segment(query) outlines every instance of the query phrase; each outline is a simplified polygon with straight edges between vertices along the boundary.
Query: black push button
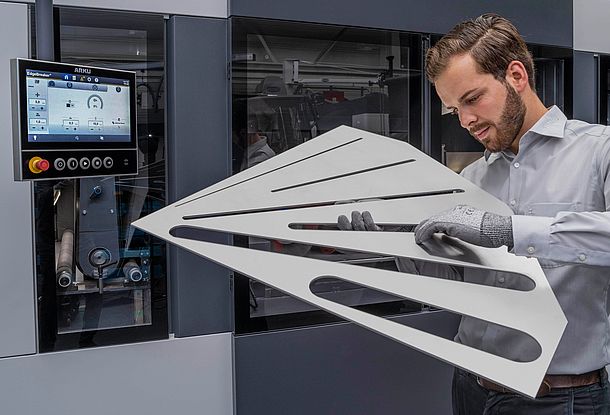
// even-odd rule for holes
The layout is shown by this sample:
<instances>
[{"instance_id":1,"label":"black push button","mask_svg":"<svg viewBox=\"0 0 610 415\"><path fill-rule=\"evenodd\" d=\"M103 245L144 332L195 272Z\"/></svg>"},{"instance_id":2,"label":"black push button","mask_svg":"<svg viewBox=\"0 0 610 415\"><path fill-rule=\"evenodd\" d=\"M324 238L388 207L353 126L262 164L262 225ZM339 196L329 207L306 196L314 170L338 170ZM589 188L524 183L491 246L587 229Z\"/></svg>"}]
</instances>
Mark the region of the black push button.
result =
<instances>
[{"instance_id":1,"label":"black push button","mask_svg":"<svg viewBox=\"0 0 610 415\"><path fill-rule=\"evenodd\" d=\"M98 169L102 166L102 162L101 158L97 157L94 157L91 162L91 164L94 169Z\"/></svg>"},{"instance_id":2,"label":"black push button","mask_svg":"<svg viewBox=\"0 0 610 415\"><path fill-rule=\"evenodd\" d=\"M82 157L80 160L80 167L83 169L88 169L90 166L90 160L86 157Z\"/></svg>"},{"instance_id":3,"label":"black push button","mask_svg":"<svg viewBox=\"0 0 610 415\"><path fill-rule=\"evenodd\" d=\"M75 158L69 158L67 162L67 165L70 170L75 170L78 168L79 164L78 160Z\"/></svg>"},{"instance_id":4,"label":"black push button","mask_svg":"<svg viewBox=\"0 0 610 415\"><path fill-rule=\"evenodd\" d=\"M64 159L62 158L56 158L54 162L54 168L59 171L61 171L66 167L66 163Z\"/></svg>"},{"instance_id":5,"label":"black push button","mask_svg":"<svg viewBox=\"0 0 610 415\"><path fill-rule=\"evenodd\" d=\"M110 157L105 157L103 161L104 167L109 168L111 168L112 167L114 163L112 158Z\"/></svg>"}]
</instances>

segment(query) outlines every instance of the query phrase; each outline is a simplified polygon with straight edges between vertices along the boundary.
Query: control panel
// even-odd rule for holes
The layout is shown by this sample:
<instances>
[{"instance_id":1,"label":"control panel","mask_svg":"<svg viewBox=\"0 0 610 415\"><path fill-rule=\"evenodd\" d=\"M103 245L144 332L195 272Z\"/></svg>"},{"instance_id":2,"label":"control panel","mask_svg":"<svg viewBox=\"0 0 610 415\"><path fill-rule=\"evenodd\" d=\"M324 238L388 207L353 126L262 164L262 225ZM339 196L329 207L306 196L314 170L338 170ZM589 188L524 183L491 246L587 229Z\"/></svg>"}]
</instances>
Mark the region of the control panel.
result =
<instances>
[{"instance_id":1,"label":"control panel","mask_svg":"<svg viewBox=\"0 0 610 415\"><path fill-rule=\"evenodd\" d=\"M14 58L11 65L12 76L14 156L15 180L40 180L97 176L108 176L138 174L135 92L136 81L134 72Z\"/></svg>"},{"instance_id":2,"label":"control panel","mask_svg":"<svg viewBox=\"0 0 610 415\"><path fill-rule=\"evenodd\" d=\"M115 150L111 151L95 150L63 150L59 151L38 151L23 158L22 162L26 164L23 168L24 180L49 179L54 179L70 177L79 177L121 175L133 174L134 166L137 170L137 153L127 150Z\"/></svg>"}]
</instances>

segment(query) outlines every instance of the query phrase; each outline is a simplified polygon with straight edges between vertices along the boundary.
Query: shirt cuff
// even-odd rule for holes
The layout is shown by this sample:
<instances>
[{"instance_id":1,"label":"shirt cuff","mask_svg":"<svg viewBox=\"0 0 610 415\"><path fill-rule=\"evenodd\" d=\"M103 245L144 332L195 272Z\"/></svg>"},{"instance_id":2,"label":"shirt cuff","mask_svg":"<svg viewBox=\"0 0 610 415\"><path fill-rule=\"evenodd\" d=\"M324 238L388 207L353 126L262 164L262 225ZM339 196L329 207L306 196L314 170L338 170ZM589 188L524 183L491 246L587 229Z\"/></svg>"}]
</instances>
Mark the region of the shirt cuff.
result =
<instances>
[{"instance_id":1,"label":"shirt cuff","mask_svg":"<svg viewBox=\"0 0 610 415\"><path fill-rule=\"evenodd\" d=\"M511 216L513 231L514 247L513 251L515 255L524 256L539 257L544 258L549 256L550 250L550 236L551 226L555 219L551 217L542 217L518 215Z\"/></svg>"}]
</instances>

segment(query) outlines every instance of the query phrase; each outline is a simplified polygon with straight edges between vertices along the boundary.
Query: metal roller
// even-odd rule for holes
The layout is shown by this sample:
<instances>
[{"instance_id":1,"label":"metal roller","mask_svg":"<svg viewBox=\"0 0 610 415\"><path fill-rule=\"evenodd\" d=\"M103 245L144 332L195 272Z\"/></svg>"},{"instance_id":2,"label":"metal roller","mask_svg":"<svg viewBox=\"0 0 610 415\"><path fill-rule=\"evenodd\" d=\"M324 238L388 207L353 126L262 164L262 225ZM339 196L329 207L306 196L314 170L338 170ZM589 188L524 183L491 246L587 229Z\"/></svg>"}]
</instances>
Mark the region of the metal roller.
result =
<instances>
[{"instance_id":1,"label":"metal roller","mask_svg":"<svg viewBox=\"0 0 610 415\"><path fill-rule=\"evenodd\" d=\"M138 264L133 260L129 260L123 267L123 272L126 278L127 278L132 282L140 282L143 278L143 274Z\"/></svg>"},{"instance_id":2,"label":"metal roller","mask_svg":"<svg viewBox=\"0 0 610 415\"><path fill-rule=\"evenodd\" d=\"M74 234L72 230L66 229L62 234L59 253L57 263L56 273L57 283L61 288L66 288L72 284L73 278L73 266L72 268L74 249Z\"/></svg>"}]
</instances>

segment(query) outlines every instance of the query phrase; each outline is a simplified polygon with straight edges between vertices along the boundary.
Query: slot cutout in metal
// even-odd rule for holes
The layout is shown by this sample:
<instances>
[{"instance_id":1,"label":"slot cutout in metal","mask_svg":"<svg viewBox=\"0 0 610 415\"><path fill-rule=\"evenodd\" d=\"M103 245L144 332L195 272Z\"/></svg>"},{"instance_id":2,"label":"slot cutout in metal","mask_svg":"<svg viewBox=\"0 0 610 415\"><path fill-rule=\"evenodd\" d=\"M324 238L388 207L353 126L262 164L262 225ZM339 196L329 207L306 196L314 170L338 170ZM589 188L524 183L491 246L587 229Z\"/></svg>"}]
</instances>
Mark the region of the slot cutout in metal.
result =
<instances>
[{"instance_id":1,"label":"slot cutout in metal","mask_svg":"<svg viewBox=\"0 0 610 415\"><path fill-rule=\"evenodd\" d=\"M227 211L214 213L193 215L186 215L181 218L184 220L189 220L210 218L237 215L267 212L281 211L306 208L315 207L332 206L338 204L360 203L358 200L340 201L332 200L334 201L328 201L316 203L289 205L255 209L248 209L232 211ZM448 195L458 193L463 193L464 189L446 189L448 190L443 190L427 192L420 192L408 194L374 196L366 199L388 200L405 199L409 198L433 196L444 195Z\"/></svg>"},{"instance_id":2,"label":"slot cutout in metal","mask_svg":"<svg viewBox=\"0 0 610 415\"><path fill-rule=\"evenodd\" d=\"M519 358L516 357L515 348L507 345L496 350L486 350L470 347L518 363L527 363L535 361L542 353L542 349L539 343L530 335L522 331L497 324L490 321L484 320L443 309L445 311L471 321L472 322L484 322L487 326L486 332L493 332L499 338L509 338L513 339L513 343L518 344L521 353L523 348L529 351ZM354 287L360 287L381 294L391 295L395 301L400 301L404 300L418 302L416 298L410 298L398 295L394 293L386 292L377 288L359 284L345 280L337 276L321 276L311 281L309 288L313 295L319 298L338 304L355 309L360 309L338 298L332 298L321 294L320 290L316 288L316 284L322 284L329 280L350 282ZM398 321L393 322L416 329L447 340L455 340L444 336L440 336L432 330L425 330L421 327L417 327L411 324L405 324ZM440 309L437 305L431 304L431 305ZM380 317L388 319L387 315Z\"/></svg>"},{"instance_id":3,"label":"slot cutout in metal","mask_svg":"<svg viewBox=\"0 0 610 415\"><path fill-rule=\"evenodd\" d=\"M299 188L315 184L322 183L342 178L349 177L361 174L375 171L393 167L417 161L414 159L408 159L401 161L373 167L368 168L346 173L325 178L302 183L271 190L272 193L277 192Z\"/></svg>"},{"instance_id":4,"label":"slot cutout in metal","mask_svg":"<svg viewBox=\"0 0 610 415\"><path fill-rule=\"evenodd\" d=\"M336 223L291 223L287 226L291 229L296 230L318 230L322 231L335 230L340 230ZM378 223L377 225L381 227L380 232L412 232L418 224L400 224Z\"/></svg>"},{"instance_id":5,"label":"slot cutout in metal","mask_svg":"<svg viewBox=\"0 0 610 415\"><path fill-rule=\"evenodd\" d=\"M268 251L284 255L301 256L324 261L367 266L376 259L385 258L394 258L398 272L413 274L428 278L444 278L471 284L495 287L503 289L527 292L533 290L536 286L534 281L522 274L506 271L497 271L475 267L450 265L442 262L442 257L447 255L445 251L432 252L439 257L439 262L385 255L377 255L366 252L351 250L330 246L312 244L282 239L283 244L291 246L305 247L308 249L292 249L276 250L272 249ZM200 227L183 225L170 228L170 235L179 238L216 243L227 245L228 241L235 240L235 238L255 237L260 241L269 242L273 246L274 239L253 235L235 233L221 232ZM459 248L460 252L452 252L451 257L466 262L477 263L471 258L473 254L466 251L463 245L454 244L454 250ZM453 242L450 238L446 238L445 244L449 245Z\"/></svg>"},{"instance_id":6,"label":"slot cutout in metal","mask_svg":"<svg viewBox=\"0 0 610 415\"><path fill-rule=\"evenodd\" d=\"M362 140L364 138L360 137L349 141L319 152L303 158L264 172L260 174L254 176L213 191L196 197L190 200L180 203L176 204L175 207L180 207L197 200L233 187L264 176L269 174L305 161L318 156L338 149Z\"/></svg>"}]
</instances>

